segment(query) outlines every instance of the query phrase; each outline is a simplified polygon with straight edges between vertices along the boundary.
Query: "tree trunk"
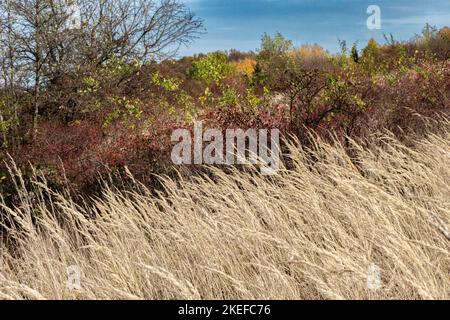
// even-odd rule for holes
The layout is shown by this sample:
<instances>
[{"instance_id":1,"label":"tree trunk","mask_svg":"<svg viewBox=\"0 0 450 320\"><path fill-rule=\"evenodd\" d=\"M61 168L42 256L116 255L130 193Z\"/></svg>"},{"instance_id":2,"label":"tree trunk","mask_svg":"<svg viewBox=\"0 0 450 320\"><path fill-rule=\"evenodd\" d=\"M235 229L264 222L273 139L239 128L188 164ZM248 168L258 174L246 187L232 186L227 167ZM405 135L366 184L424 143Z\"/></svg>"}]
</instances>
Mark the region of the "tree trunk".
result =
<instances>
[{"instance_id":1,"label":"tree trunk","mask_svg":"<svg viewBox=\"0 0 450 320\"><path fill-rule=\"evenodd\" d=\"M38 132L38 127L39 107L39 97L40 93L39 84L40 81L39 77L36 77L36 82L34 88L34 95L33 99L34 109L33 126L32 131L33 129L33 141L36 140Z\"/></svg>"}]
</instances>

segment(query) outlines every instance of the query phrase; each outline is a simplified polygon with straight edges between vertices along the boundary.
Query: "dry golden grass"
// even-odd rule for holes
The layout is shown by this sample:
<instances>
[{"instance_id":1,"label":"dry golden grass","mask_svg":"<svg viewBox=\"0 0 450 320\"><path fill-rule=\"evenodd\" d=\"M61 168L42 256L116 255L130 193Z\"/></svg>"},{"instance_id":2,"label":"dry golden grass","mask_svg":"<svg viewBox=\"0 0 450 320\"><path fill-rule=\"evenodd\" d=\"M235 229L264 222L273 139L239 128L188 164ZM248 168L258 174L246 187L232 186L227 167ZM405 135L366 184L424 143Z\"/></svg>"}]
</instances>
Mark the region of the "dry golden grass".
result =
<instances>
[{"instance_id":1,"label":"dry golden grass","mask_svg":"<svg viewBox=\"0 0 450 320\"><path fill-rule=\"evenodd\" d=\"M416 142L413 147L407 147L388 135L376 140L370 148L354 145L357 161L351 161L342 147L318 141L313 151L317 161L313 163L307 160L306 152L294 144L290 145L294 169L282 169L275 177L265 178L255 173L235 172L229 175L215 168L215 179L199 178L177 182L165 178L166 195L157 198L141 185L137 191L125 193L110 189L105 191L103 198L88 206L77 206L67 196L55 195L53 202L45 204L44 197L49 192L43 184L31 195L20 186L20 177L16 175L22 200L21 206L12 209L3 206L3 216L15 222L16 226L8 231L15 244L16 252L8 253L3 249L0 270L0 299L448 299L450 295L449 231L450 217L450 123L445 123L447 129ZM78 265L82 270L81 290L67 289L66 267ZM368 269L373 263L381 269L381 289L372 290L367 287Z\"/></svg>"}]
</instances>

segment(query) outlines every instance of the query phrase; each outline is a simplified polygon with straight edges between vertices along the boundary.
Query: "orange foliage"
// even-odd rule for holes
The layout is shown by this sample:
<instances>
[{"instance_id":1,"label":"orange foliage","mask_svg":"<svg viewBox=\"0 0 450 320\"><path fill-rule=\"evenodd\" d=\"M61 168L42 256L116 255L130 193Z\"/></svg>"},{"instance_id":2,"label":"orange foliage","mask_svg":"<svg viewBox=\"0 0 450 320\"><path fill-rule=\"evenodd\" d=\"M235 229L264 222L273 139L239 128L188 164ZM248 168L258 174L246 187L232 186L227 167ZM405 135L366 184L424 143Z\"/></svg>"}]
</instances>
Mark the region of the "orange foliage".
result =
<instances>
[{"instance_id":1,"label":"orange foliage","mask_svg":"<svg viewBox=\"0 0 450 320\"><path fill-rule=\"evenodd\" d=\"M237 61L238 62L233 63L235 69L237 73L243 74L249 76L247 77L251 77L253 74L257 63L255 59L249 58L245 58L245 59Z\"/></svg>"},{"instance_id":2,"label":"orange foliage","mask_svg":"<svg viewBox=\"0 0 450 320\"><path fill-rule=\"evenodd\" d=\"M330 56L328 52L320 46L315 44L316 45L304 45L289 52L289 56L295 61L300 62L303 67L311 69L312 68L324 68Z\"/></svg>"},{"instance_id":3,"label":"orange foliage","mask_svg":"<svg viewBox=\"0 0 450 320\"><path fill-rule=\"evenodd\" d=\"M303 45L300 47L295 49L292 53L296 56L302 58L300 59L309 60L319 58L328 58L329 56L328 52L318 45Z\"/></svg>"},{"instance_id":4,"label":"orange foliage","mask_svg":"<svg viewBox=\"0 0 450 320\"><path fill-rule=\"evenodd\" d=\"M449 44L450 42L450 28L448 27L443 27L439 32L439 34L440 38L448 42Z\"/></svg>"}]
</instances>

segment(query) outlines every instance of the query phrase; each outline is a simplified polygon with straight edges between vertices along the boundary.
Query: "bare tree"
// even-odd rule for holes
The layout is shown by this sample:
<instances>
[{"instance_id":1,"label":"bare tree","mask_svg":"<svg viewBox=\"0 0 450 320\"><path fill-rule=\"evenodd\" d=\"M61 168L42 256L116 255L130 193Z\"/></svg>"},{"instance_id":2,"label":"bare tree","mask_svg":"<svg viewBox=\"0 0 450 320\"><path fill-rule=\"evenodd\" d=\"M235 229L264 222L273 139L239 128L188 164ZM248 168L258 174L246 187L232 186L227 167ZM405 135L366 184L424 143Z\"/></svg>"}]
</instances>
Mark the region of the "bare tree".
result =
<instances>
[{"instance_id":1,"label":"bare tree","mask_svg":"<svg viewBox=\"0 0 450 320\"><path fill-rule=\"evenodd\" d=\"M17 59L17 52L13 42L13 22L11 4L11 0L5 0L2 4L2 10L0 13L0 56L1 78L0 87L2 90L2 95L1 106L3 107L0 111L0 121L2 124L7 123L12 131L12 138L13 146L16 146L17 128L18 118L17 87L19 80L19 72L16 61ZM5 125L2 126L3 142L3 146L8 144Z\"/></svg>"},{"instance_id":2,"label":"bare tree","mask_svg":"<svg viewBox=\"0 0 450 320\"><path fill-rule=\"evenodd\" d=\"M170 0L151 1L147 0L87 0L80 3L82 12L87 14L82 18L84 27L90 30L90 39L85 39L92 44L88 48L93 49L98 62L102 63L112 56L127 59L153 59L174 54L181 45L190 43L202 27L202 22L196 18L180 1Z\"/></svg>"},{"instance_id":3,"label":"bare tree","mask_svg":"<svg viewBox=\"0 0 450 320\"><path fill-rule=\"evenodd\" d=\"M35 138L38 127L38 120L43 92L50 83L65 75L74 73L82 66L97 68L114 58L127 62L137 59L144 62L170 56L176 53L180 46L189 44L202 29L202 22L194 16L185 5L176 0L8 0L0 3L1 29L2 38L0 51L7 51L11 56L8 60L10 64L14 60L14 68L7 68L11 73L13 69L24 75L24 86L32 96L33 119L32 134ZM14 82L13 78L4 76L4 84Z\"/></svg>"}]
</instances>

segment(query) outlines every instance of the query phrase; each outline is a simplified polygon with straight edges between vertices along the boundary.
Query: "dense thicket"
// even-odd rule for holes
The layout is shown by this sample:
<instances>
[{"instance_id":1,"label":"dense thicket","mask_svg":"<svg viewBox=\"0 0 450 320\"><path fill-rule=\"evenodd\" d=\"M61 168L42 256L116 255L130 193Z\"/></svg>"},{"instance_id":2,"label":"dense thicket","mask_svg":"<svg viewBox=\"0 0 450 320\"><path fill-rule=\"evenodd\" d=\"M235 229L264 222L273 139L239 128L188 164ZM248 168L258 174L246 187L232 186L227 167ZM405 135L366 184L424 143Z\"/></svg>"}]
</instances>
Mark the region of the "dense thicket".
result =
<instances>
[{"instance_id":1,"label":"dense thicket","mask_svg":"<svg viewBox=\"0 0 450 320\"><path fill-rule=\"evenodd\" d=\"M124 172L125 166L138 177L149 177L150 173L166 172L171 165L169 157L172 146L170 135L175 128L190 127L193 120L203 120L206 126L225 128L279 128L285 134L293 134L306 144L308 130L312 129L322 136L337 135L345 142L346 137L362 138L386 128L401 137L406 130L419 133L425 127L424 119L450 110L450 28L438 30L427 24L422 34L407 42L399 42L390 37L383 46L372 39L361 51L354 45L349 51L345 42L341 42L342 52L333 56L317 45L306 45L296 48L280 34L263 36L260 49L255 52L217 52L179 59L166 58L174 43L182 44L193 39L202 25L183 5L171 0L145 2L153 4L141 10L129 5L128 1L101 1L98 8L88 1L82 1L80 26L67 28L66 23L74 16L58 13L53 1L39 0L3 2L1 9L2 34L1 51L2 80L0 84L0 133L2 142L1 157L5 160L9 152L23 170L26 178L34 170L44 173L56 187L68 183L77 189L90 186L100 174ZM7 197L10 181L4 167L1 172L3 194ZM32 4L39 14L31 16L20 10L25 3ZM13 32L10 26L23 20L28 27ZM171 28L156 25L151 20L164 21ZM138 24L131 17L140 18Z\"/></svg>"}]
</instances>

